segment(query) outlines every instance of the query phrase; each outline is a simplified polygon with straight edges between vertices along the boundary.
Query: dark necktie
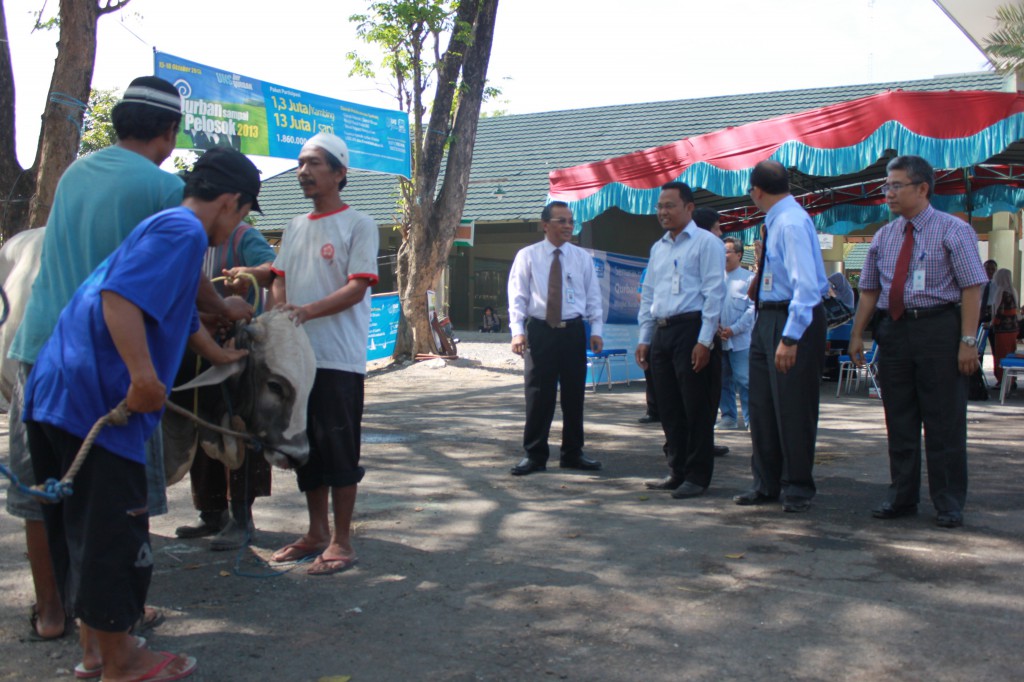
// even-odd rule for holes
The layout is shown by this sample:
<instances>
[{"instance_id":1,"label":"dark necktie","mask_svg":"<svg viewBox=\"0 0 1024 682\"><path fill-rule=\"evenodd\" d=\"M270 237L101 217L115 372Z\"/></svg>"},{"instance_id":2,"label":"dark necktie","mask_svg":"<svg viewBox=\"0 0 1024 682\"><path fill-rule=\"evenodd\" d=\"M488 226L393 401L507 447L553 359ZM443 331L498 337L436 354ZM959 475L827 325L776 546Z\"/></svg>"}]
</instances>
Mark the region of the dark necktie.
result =
<instances>
[{"instance_id":1,"label":"dark necktie","mask_svg":"<svg viewBox=\"0 0 1024 682\"><path fill-rule=\"evenodd\" d=\"M767 249L767 230L766 226L762 226L761 252L758 264L757 274L748 288L747 296L755 302L755 308L759 300L759 295L761 287L761 283L764 273Z\"/></svg>"},{"instance_id":2,"label":"dark necktie","mask_svg":"<svg viewBox=\"0 0 1024 682\"><path fill-rule=\"evenodd\" d=\"M556 249L553 253L553 258L550 270L547 295L546 321L552 328L557 327L562 323L562 267L560 259L560 249Z\"/></svg>"},{"instance_id":3,"label":"dark necktie","mask_svg":"<svg viewBox=\"0 0 1024 682\"><path fill-rule=\"evenodd\" d=\"M892 319L897 320L901 318L905 311L904 292L914 245L913 224L908 220L905 226L905 234L903 243L897 259L889 294L889 314Z\"/></svg>"}]
</instances>

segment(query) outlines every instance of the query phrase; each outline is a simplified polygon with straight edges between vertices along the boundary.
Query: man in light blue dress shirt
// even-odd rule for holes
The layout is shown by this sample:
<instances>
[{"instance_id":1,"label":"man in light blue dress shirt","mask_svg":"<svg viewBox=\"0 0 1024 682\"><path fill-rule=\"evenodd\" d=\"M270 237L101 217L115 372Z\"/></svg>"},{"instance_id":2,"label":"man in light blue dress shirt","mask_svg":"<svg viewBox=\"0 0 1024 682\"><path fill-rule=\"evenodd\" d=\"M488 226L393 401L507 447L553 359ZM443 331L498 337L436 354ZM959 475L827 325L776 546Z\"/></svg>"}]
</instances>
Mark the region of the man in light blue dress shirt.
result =
<instances>
[{"instance_id":1,"label":"man in light blue dress shirt","mask_svg":"<svg viewBox=\"0 0 1024 682\"><path fill-rule=\"evenodd\" d=\"M642 369L650 366L663 427L668 442L670 474L662 480L646 484L650 489L671 490L677 499L702 495L710 483L714 468L713 429L720 388L721 359L717 333L724 288L725 255L721 240L692 221L694 203L691 189L684 183L673 182L663 185L658 204L658 219L666 233L652 248L638 318L640 328L635 360Z\"/></svg>"},{"instance_id":2,"label":"man in light blue dress shirt","mask_svg":"<svg viewBox=\"0 0 1024 682\"><path fill-rule=\"evenodd\" d=\"M722 341L722 361L723 371L720 407L721 417L715 428L723 429L748 428L750 423L749 400L749 351L755 315L754 304L747 294L754 274L740 267L744 249L743 242L736 237L726 237L725 242L726 267L725 282L726 289L719 328L719 334ZM737 389L740 396L744 426L739 426L736 399Z\"/></svg>"},{"instance_id":3,"label":"man in light blue dress shirt","mask_svg":"<svg viewBox=\"0 0 1024 682\"><path fill-rule=\"evenodd\" d=\"M819 408L819 384L824 362L826 327L822 298L829 289L813 220L790 194L787 170L776 161L761 161L752 171L750 194L755 205L765 214L766 233L761 264L752 289L758 312L753 332L750 354L750 394L753 488L733 499L739 505L753 505L776 501L781 494L785 512L805 512L816 491L812 475Z\"/></svg>"}]
</instances>

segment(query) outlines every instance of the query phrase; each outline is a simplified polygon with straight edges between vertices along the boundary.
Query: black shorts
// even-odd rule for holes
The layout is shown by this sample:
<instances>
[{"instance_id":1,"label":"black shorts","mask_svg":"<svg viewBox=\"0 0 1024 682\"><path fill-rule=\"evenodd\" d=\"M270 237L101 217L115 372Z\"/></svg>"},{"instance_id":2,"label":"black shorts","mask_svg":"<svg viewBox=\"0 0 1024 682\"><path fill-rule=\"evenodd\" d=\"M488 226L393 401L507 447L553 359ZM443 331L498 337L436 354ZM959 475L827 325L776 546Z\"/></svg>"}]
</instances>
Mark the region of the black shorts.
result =
<instances>
[{"instance_id":1,"label":"black shorts","mask_svg":"<svg viewBox=\"0 0 1024 682\"><path fill-rule=\"evenodd\" d=\"M73 481L73 494L59 503L41 505L56 576L65 608L92 628L107 632L126 632L142 613L153 570L153 557L149 539L149 516L147 506L147 482L145 465L121 457L94 444ZM37 480L58 479L68 470L83 440L48 423L25 422L33 466Z\"/></svg>"},{"instance_id":2,"label":"black shorts","mask_svg":"<svg viewBox=\"0 0 1024 682\"><path fill-rule=\"evenodd\" d=\"M359 466L362 418L364 399L364 375L340 370L317 369L307 408L307 431L310 447L309 461L297 470L297 478L300 491L305 492L322 487L346 487L360 483L365 473L364 467Z\"/></svg>"}]
</instances>

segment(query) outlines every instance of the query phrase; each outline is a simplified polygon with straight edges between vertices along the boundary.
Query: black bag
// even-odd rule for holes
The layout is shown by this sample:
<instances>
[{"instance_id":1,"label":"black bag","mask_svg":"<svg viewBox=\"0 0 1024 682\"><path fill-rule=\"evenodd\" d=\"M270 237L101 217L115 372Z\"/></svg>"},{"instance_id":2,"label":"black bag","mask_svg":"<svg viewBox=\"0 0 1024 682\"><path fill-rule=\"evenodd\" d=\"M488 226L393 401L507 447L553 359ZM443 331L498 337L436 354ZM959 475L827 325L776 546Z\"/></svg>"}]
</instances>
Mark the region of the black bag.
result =
<instances>
[{"instance_id":1,"label":"black bag","mask_svg":"<svg viewBox=\"0 0 1024 682\"><path fill-rule=\"evenodd\" d=\"M831 329L845 325L853 319L854 315L854 311L840 299L827 295L823 297L822 301L826 318L827 328Z\"/></svg>"},{"instance_id":2,"label":"black bag","mask_svg":"<svg viewBox=\"0 0 1024 682\"><path fill-rule=\"evenodd\" d=\"M968 399L974 401L986 401L989 397L988 391L983 377L981 368L980 368L968 378Z\"/></svg>"}]
</instances>

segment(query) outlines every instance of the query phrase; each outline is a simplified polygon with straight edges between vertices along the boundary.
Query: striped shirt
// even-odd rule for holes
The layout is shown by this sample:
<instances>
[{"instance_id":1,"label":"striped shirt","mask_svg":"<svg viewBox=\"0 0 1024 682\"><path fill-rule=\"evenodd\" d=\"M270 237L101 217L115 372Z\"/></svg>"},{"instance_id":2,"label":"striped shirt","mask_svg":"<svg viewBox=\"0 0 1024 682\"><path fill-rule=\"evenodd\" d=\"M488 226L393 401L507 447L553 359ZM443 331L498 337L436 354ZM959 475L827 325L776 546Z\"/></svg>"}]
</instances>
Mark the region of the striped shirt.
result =
<instances>
[{"instance_id":1,"label":"striped shirt","mask_svg":"<svg viewBox=\"0 0 1024 682\"><path fill-rule=\"evenodd\" d=\"M914 247L904 290L905 308L927 308L960 302L962 290L989 282L978 253L976 233L967 223L951 215L938 211L930 205L909 221L913 223ZM883 227L875 234L864 263L859 284L860 290L881 291L877 307L887 311L889 303L890 288L899 254L903 244L907 219L902 216ZM915 273L920 270L924 271L923 283Z\"/></svg>"}]
</instances>

